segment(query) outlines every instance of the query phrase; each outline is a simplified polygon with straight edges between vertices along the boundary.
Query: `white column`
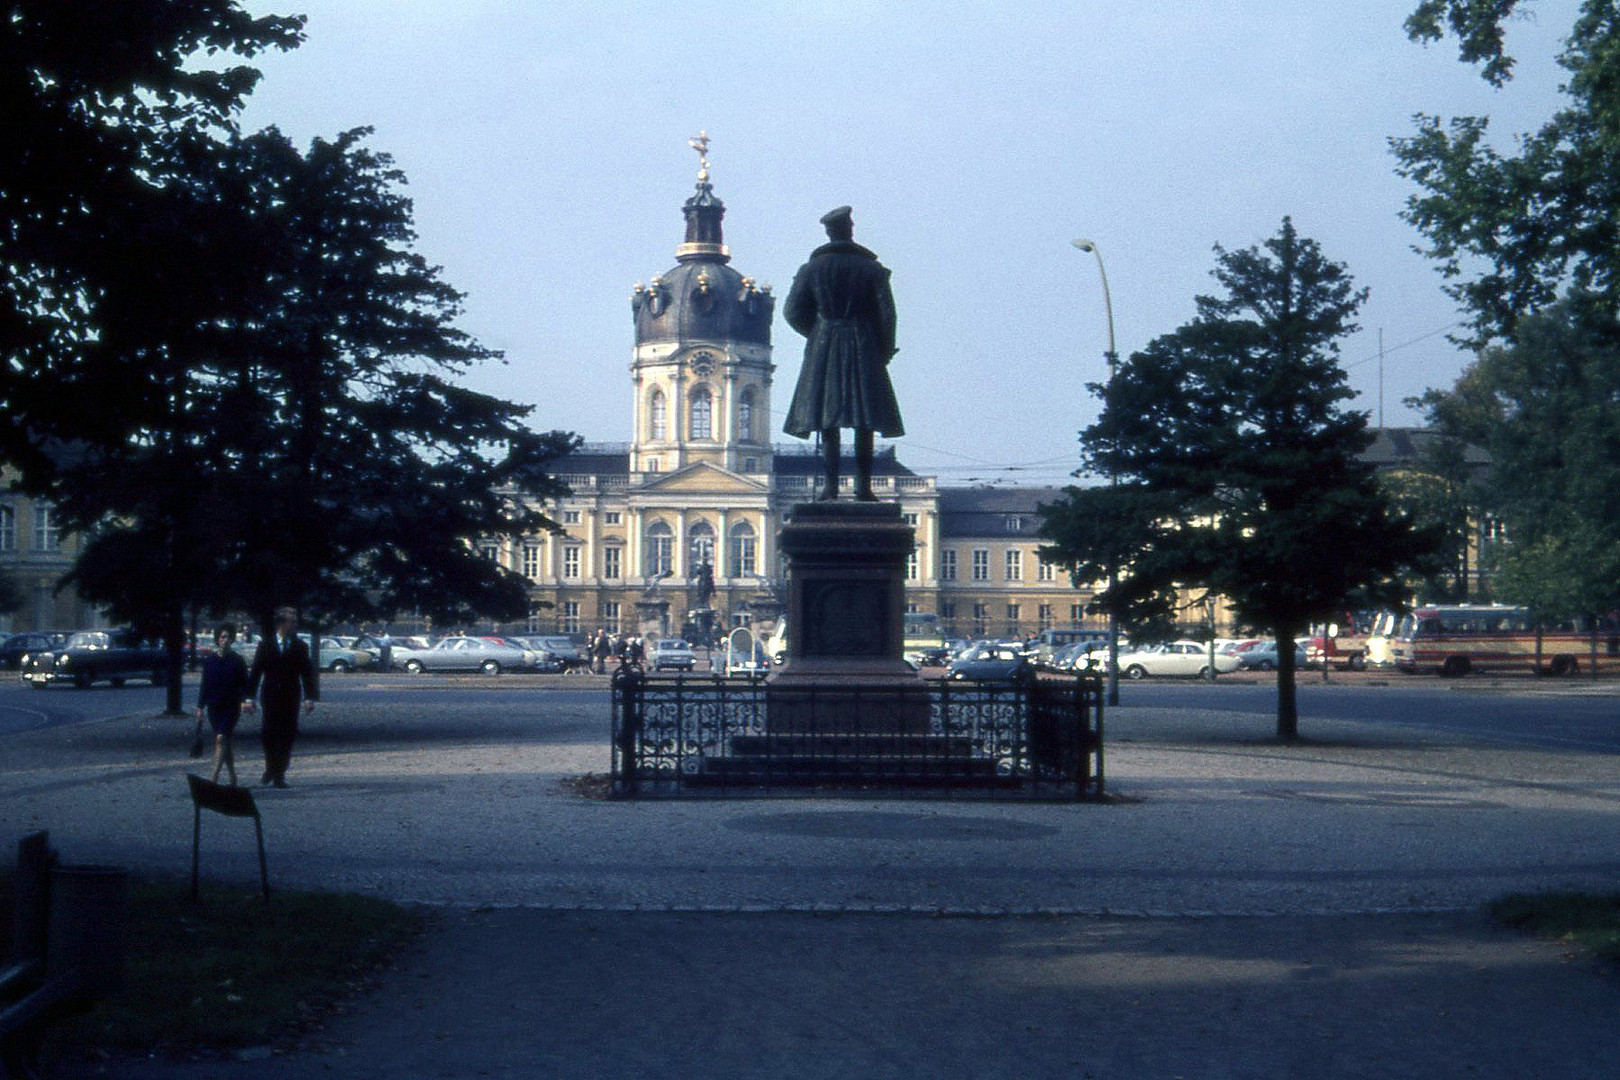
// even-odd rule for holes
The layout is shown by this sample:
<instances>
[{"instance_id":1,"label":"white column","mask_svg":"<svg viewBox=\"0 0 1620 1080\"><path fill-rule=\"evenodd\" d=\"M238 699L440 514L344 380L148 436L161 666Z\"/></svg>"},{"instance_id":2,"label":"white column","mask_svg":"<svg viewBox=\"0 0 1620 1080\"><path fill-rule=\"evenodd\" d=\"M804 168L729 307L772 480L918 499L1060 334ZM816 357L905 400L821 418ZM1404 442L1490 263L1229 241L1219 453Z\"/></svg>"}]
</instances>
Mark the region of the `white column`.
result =
<instances>
[{"instance_id":1,"label":"white column","mask_svg":"<svg viewBox=\"0 0 1620 1080\"><path fill-rule=\"evenodd\" d=\"M689 575L687 546L687 511L683 509L677 512L677 519L672 557L671 568L676 578L684 580Z\"/></svg>"},{"instance_id":2,"label":"white column","mask_svg":"<svg viewBox=\"0 0 1620 1080\"><path fill-rule=\"evenodd\" d=\"M623 571L627 579L639 579L645 576L643 566L643 515L641 509L626 510L629 514L627 533L628 546Z\"/></svg>"}]
</instances>

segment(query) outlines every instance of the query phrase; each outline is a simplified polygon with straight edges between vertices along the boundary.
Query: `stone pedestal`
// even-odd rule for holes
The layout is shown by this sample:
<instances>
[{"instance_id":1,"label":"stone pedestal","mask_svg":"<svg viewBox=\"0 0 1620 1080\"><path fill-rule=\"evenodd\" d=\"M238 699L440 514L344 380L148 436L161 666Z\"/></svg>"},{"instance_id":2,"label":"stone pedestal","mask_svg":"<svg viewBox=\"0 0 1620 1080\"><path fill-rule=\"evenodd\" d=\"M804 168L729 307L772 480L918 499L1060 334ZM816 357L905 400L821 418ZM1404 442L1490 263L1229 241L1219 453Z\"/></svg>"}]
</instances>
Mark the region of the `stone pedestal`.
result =
<instances>
[{"instance_id":1,"label":"stone pedestal","mask_svg":"<svg viewBox=\"0 0 1620 1080\"><path fill-rule=\"evenodd\" d=\"M903 659L904 587L906 562L915 540L896 503L839 502L796 505L778 540L788 564L788 661L768 680L768 730L773 733L881 732L892 734L927 730L927 700L921 680Z\"/></svg>"},{"instance_id":2,"label":"stone pedestal","mask_svg":"<svg viewBox=\"0 0 1620 1080\"><path fill-rule=\"evenodd\" d=\"M644 599L636 602L637 624L637 634L641 637L649 640L668 636L669 601L664 599Z\"/></svg>"}]
</instances>

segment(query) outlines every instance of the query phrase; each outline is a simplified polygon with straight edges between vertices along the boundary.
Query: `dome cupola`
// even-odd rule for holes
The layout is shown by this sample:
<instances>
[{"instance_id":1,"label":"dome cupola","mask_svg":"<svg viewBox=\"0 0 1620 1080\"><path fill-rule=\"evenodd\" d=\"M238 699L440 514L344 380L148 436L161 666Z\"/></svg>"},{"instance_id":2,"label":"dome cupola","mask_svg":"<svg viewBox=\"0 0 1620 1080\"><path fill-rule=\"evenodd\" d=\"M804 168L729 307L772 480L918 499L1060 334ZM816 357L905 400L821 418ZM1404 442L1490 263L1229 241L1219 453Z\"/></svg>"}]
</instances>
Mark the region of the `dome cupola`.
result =
<instances>
[{"instance_id":1,"label":"dome cupola","mask_svg":"<svg viewBox=\"0 0 1620 1080\"><path fill-rule=\"evenodd\" d=\"M724 204L714 193L710 179L706 132L689 141L701 157L696 192L684 202L685 239L676 249L677 266L645 283L636 283L631 295L637 345L653 343L734 342L769 346L774 300L770 286L758 284L729 265L730 255L723 238Z\"/></svg>"}]
</instances>

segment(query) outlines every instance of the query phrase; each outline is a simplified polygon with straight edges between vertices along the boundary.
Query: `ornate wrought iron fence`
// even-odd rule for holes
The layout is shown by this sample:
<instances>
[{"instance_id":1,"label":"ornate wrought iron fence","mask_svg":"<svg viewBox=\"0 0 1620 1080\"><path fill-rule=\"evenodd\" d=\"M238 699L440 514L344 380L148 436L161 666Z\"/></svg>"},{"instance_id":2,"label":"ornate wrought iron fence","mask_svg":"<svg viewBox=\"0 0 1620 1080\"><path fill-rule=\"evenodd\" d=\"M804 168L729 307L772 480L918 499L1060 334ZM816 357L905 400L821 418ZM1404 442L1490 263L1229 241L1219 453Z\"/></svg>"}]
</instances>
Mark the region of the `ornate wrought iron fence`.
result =
<instances>
[{"instance_id":1,"label":"ornate wrought iron fence","mask_svg":"<svg viewBox=\"0 0 1620 1080\"><path fill-rule=\"evenodd\" d=\"M612 775L614 790L619 795L768 794L810 788L864 792L905 789L919 793L976 793L992 797L1080 798L1101 796L1104 782L1102 692L1096 676L1006 684L929 680L903 686L771 686L762 679L654 676L623 666L612 681Z\"/></svg>"}]
</instances>

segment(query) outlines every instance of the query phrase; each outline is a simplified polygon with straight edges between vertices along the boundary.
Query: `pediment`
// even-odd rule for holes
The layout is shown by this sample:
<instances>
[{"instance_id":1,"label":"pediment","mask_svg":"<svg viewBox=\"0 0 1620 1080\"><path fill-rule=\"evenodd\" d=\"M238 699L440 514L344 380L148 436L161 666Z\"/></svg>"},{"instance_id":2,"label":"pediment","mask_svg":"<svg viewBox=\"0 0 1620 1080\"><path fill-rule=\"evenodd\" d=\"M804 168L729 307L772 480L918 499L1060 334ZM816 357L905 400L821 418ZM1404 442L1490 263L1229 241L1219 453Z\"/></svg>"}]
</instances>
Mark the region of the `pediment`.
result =
<instances>
[{"instance_id":1,"label":"pediment","mask_svg":"<svg viewBox=\"0 0 1620 1080\"><path fill-rule=\"evenodd\" d=\"M706 493L738 493L759 494L768 491L765 485L707 462L697 462L643 483L640 490L649 491Z\"/></svg>"}]
</instances>

